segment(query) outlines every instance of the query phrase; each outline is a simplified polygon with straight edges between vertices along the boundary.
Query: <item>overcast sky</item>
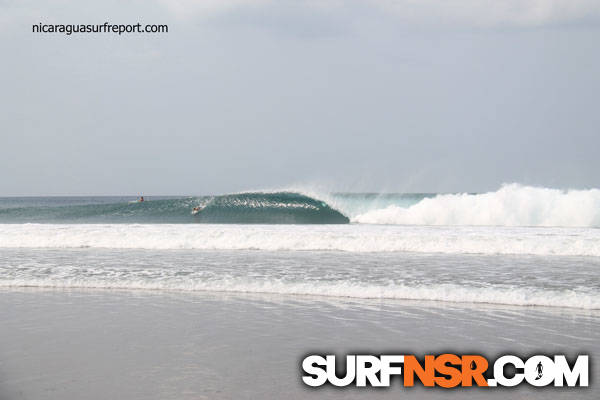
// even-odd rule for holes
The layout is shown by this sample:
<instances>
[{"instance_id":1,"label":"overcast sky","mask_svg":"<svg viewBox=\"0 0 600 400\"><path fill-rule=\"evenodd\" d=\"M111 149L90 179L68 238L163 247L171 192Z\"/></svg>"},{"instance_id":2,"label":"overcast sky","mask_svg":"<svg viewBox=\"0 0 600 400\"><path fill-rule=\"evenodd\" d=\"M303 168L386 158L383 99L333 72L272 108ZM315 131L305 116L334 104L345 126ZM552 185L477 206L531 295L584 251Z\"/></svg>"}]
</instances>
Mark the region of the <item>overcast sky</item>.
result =
<instances>
[{"instance_id":1,"label":"overcast sky","mask_svg":"<svg viewBox=\"0 0 600 400\"><path fill-rule=\"evenodd\" d=\"M493 190L509 182L564 188L600 187L600 2L596 0L508 0L336 1L270 0L54 1L0 0L0 195L119 194L203 194L304 185L343 191L407 191L444 192ZM31 33L33 23L110 23L169 24L169 34L75 34L71 35Z\"/></svg>"}]
</instances>

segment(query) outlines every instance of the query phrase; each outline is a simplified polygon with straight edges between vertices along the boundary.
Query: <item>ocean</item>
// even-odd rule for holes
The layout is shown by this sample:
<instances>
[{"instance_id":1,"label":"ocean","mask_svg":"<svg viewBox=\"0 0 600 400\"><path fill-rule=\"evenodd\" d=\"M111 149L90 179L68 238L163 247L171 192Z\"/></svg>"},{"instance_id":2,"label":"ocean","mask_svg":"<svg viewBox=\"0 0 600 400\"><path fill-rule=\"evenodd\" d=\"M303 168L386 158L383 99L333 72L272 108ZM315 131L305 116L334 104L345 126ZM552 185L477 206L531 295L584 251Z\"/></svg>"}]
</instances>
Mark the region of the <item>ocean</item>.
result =
<instances>
[{"instance_id":1,"label":"ocean","mask_svg":"<svg viewBox=\"0 0 600 400\"><path fill-rule=\"evenodd\" d=\"M200 196L147 196L141 203L131 196L93 197L0 197L0 315L5 344L0 350L0 392L11 398L75 398L102 387L95 398L106 392L107 379L130 398L279 398L364 398L365 392L305 389L300 380L299 358L312 350L335 353L353 349L377 351L397 348L423 352L452 349L494 354L499 352L591 354L593 363L600 347L600 189L567 191L511 184L489 193L436 194L432 193L321 193L309 190L276 190ZM598 398L599 391L594 384L599 372L592 370L592 388L551 391L522 389L523 398ZM406 394L414 398L440 398L448 393L420 388ZM371 397L399 397L406 388L366 393ZM457 398L481 398L481 391L461 391ZM122 364L112 362L122 351L133 359ZM256 380L256 367L266 376ZM16 353L8 342L25 350Z\"/></svg>"}]
</instances>

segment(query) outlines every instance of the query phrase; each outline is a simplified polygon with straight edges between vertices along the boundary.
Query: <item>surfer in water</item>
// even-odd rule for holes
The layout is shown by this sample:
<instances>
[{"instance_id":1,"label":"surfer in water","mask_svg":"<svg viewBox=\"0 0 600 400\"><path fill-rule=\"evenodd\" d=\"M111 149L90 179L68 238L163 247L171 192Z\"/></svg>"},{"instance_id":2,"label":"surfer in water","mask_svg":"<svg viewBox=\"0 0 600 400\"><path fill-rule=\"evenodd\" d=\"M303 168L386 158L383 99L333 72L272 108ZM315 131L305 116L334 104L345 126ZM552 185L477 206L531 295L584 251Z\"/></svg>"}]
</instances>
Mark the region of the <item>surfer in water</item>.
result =
<instances>
[{"instance_id":1,"label":"surfer in water","mask_svg":"<svg viewBox=\"0 0 600 400\"><path fill-rule=\"evenodd\" d=\"M204 208L200 206L197 206L193 208L192 214L196 214L202 210Z\"/></svg>"},{"instance_id":2,"label":"surfer in water","mask_svg":"<svg viewBox=\"0 0 600 400\"><path fill-rule=\"evenodd\" d=\"M144 202L144 198L145 197L141 196L140 195L139 202Z\"/></svg>"}]
</instances>

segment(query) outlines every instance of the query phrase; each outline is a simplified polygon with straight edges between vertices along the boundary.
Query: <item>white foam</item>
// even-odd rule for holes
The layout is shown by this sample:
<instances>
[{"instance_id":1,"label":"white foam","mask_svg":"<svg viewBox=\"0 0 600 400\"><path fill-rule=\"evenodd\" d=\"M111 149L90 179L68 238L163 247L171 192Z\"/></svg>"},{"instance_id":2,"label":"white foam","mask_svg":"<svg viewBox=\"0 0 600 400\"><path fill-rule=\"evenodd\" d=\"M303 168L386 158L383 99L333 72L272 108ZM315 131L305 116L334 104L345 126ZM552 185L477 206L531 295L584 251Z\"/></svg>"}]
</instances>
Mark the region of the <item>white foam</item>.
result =
<instances>
[{"instance_id":1,"label":"white foam","mask_svg":"<svg viewBox=\"0 0 600 400\"><path fill-rule=\"evenodd\" d=\"M0 224L0 248L79 248L83 247L127 249L175 249L230 250L253 249L274 251L279 250L326 250L356 252L397 252L501 254L600 256L600 230L588 228L455 227L382 225L251 225L156 224Z\"/></svg>"},{"instance_id":2,"label":"white foam","mask_svg":"<svg viewBox=\"0 0 600 400\"><path fill-rule=\"evenodd\" d=\"M141 280L84 278L34 279L22 279L0 280L0 287L78 288L148 290L204 291L213 292L260 293L286 295L301 295L374 299L421 300L466 303L483 303L528 306L566 307L584 309L600 309L600 295L570 290L545 290L529 288L484 287L467 287L450 284L442 284L423 286L415 286L395 285L381 286L341 282L335 283L313 282L286 282L278 280L268 281L244 281L237 279L230 279L201 281L197 280Z\"/></svg>"},{"instance_id":3,"label":"white foam","mask_svg":"<svg viewBox=\"0 0 600 400\"><path fill-rule=\"evenodd\" d=\"M358 223L381 224L447 225L528 226L593 227L600 227L600 189L561 191L563 190L509 184L502 187L498 191L480 194L457 194L439 195L433 198L427 198L410 207L402 207L394 205L381 209L372 210L354 217L353 221Z\"/></svg>"}]
</instances>

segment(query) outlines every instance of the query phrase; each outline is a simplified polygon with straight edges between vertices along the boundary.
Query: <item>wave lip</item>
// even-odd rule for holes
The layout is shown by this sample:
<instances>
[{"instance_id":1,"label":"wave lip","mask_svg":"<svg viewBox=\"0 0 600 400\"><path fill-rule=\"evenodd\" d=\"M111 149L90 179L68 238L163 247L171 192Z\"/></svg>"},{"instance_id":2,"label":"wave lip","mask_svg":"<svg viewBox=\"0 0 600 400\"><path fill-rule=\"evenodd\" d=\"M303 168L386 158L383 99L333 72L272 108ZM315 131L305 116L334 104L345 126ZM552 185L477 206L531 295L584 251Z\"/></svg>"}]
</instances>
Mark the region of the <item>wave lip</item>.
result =
<instances>
[{"instance_id":1,"label":"wave lip","mask_svg":"<svg viewBox=\"0 0 600 400\"><path fill-rule=\"evenodd\" d=\"M600 189L562 191L562 190L509 184L501 187L498 191L479 194L449 194L426 198L409 207L402 207L395 205L368 211L354 217L352 222L374 224L433 225L516 226L563 227L600 227Z\"/></svg>"}]
</instances>

